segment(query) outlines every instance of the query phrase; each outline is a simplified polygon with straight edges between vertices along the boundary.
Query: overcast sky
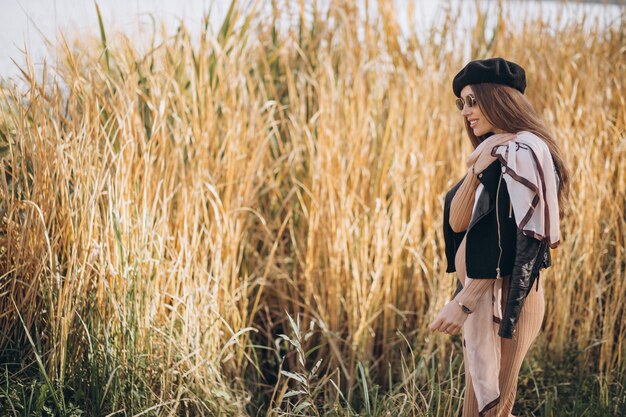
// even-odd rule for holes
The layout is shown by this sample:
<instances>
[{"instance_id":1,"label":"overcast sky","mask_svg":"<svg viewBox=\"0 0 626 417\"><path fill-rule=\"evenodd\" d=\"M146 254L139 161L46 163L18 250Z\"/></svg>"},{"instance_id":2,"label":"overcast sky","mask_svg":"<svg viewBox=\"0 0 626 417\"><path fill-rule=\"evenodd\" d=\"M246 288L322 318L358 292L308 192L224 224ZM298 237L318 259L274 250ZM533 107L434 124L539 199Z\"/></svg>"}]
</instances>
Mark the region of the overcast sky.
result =
<instances>
[{"instance_id":1,"label":"overcast sky","mask_svg":"<svg viewBox=\"0 0 626 417\"><path fill-rule=\"evenodd\" d=\"M98 34L98 22L93 0L3 0L3 8L0 19L0 77L13 78L19 73L11 58L21 65L25 62L21 50L25 47L29 50L36 65L40 66L45 56L49 64L54 63L44 38L54 41L60 31L70 37L86 33ZM230 0L103 0L98 2L107 32L120 30L132 37L145 41L150 38L152 30L151 15L163 21L168 28L174 28L180 19L184 20L192 34L199 32L201 17L211 9L211 24L216 29L225 16ZM606 22L614 22L624 11L623 1L615 0L611 2L619 5L575 4L565 7L557 1L510 0L505 2L506 7L528 9L528 4L532 4L532 13L540 14L549 20L564 14L575 20L595 17ZM460 0L394 0L399 9L405 9L410 2L415 1L417 14L411 19L402 13L398 14L403 31L414 30L426 30L443 13L441 7L450 4L456 7ZM483 6L493 8L497 2L489 0L479 0ZM474 1L464 1L461 5L469 10L474 10ZM358 0L362 4L366 3L362 0Z\"/></svg>"}]
</instances>

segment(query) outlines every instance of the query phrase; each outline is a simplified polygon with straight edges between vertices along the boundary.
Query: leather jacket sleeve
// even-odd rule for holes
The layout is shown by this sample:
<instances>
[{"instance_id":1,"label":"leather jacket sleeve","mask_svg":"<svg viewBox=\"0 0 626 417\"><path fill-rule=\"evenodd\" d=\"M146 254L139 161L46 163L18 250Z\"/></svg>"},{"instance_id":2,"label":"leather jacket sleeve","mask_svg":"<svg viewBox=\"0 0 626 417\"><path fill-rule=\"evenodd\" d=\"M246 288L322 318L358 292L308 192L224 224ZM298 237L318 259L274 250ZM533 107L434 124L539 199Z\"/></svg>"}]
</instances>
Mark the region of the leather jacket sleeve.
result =
<instances>
[{"instance_id":1,"label":"leather jacket sleeve","mask_svg":"<svg viewBox=\"0 0 626 417\"><path fill-rule=\"evenodd\" d=\"M516 236L516 247L513 268L511 273L507 297L507 304L503 312L498 335L504 338L512 339L520 312L526 297L530 291L541 267L545 267L545 251L547 250L548 240L540 241L532 237L524 235L521 230L517 227Z\"/></svg>"}]
</instances>

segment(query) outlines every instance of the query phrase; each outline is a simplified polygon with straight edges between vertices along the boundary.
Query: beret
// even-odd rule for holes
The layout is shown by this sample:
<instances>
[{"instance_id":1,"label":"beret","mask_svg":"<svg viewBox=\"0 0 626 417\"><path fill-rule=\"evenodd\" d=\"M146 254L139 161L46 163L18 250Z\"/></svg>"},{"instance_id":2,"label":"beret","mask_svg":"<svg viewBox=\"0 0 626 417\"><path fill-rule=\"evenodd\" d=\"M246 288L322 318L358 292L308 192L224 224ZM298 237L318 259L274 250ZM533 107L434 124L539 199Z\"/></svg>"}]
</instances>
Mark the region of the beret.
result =
<instances>
[{"instance_id":1,"label":"beret","mask_svg":"<svg viewBox=\"0 0 626 417\"><path fill-rule=\"evenodd\" d=\"M520 65L504 59L500 57L471 61L453 78L453 89L455 96L460 97L461 90L467 85L482 83L495 83L507 85L518 90L523 94L526 87L526 79L524 70Z\"/></svg>"}]
</instances>

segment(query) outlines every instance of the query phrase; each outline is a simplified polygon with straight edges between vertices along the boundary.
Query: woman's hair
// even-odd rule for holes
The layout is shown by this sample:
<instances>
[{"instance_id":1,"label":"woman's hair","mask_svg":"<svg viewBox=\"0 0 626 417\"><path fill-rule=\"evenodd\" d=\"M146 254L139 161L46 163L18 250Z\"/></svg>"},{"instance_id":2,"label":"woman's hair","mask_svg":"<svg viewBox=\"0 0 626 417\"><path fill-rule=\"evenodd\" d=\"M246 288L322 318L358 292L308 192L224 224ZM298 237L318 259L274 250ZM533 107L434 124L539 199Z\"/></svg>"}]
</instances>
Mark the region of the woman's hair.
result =
<instances>
[{"instance_id":1,"label":"woman's hair","mask_svg":"<svg viewBox=\"0 0 626 417\"><path fill-rule=\"evenodd\" d=\"M515 133L521 131L528 131L540 137L548 145L559 179L558 200L559 206L559 215L561 219L567 210L569 195L569 170L565 164L559 145L541 117L534 109L526 97L516 89L501 84L491 83L471 84L475 99L485 117L492 126L507 132ZM478 137L474 134L468 120L464 118L466 131L474 148L490 135L489 134Z\"/></svg>"}]
</instances>

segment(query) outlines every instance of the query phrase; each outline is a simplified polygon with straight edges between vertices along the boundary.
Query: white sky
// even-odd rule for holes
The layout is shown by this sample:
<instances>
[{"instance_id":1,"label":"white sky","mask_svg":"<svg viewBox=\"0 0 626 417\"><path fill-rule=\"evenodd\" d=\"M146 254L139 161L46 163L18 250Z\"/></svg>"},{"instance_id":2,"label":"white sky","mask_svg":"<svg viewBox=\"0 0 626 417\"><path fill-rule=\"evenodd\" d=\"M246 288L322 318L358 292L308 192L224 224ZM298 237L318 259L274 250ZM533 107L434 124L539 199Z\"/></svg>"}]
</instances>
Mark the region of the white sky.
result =
<instances>
[{"instance_id":1,"label":"white sky","mask_svg":"<svg viewBox=\"0 0 626 417\"><path fill-rule=\"evenodd\" d=\"M99 27L93 0L0 0L2 4L0 21L0 78L14 78L19 73L11 58L21 65L25 62L22 50L27 47L35 64L40 67L44 58L53 63L45 38L54 42L58 33L63 32L69 37L90 33L98 35ZM217 30L227 11L231 0L98 0L107 33L120 30L132 37L144 40L151 38L152 26L150 14L164 22L169 29L174 29L180 19L184 20L192 34L198 33L202 16L212 8L211 25ZM529 1L511 0L504 3L514 11L530 5L529 13L541 14L550 21L565 13L571 19L579 21L585 16L592 19L596 17L606 24L617 21L626 8L619 5L575 4L565 7L558 2L548 1ZM405 33L411 28L418 31L427 29L442 12L442 8L449 4L456 8L461 0L393 0L396 4L401 27ZM411 20L404 12L410 2L415 2L415 16ZM475 0L465 0L461 5L471 13L475 8ZM483 7L495 8L497 2L488 0L478 0ZM260 0L264 6L270 6L270 0ZM365 0L357 0L363 9ZM290 0L297 6L298 0ZM329 0L322 0L326 5Z\"/></svg>"}]
</instances>

